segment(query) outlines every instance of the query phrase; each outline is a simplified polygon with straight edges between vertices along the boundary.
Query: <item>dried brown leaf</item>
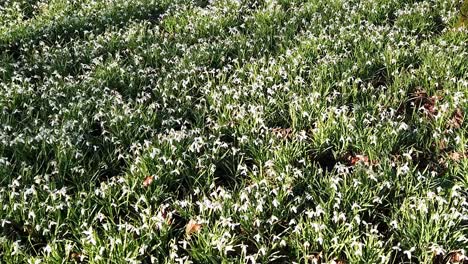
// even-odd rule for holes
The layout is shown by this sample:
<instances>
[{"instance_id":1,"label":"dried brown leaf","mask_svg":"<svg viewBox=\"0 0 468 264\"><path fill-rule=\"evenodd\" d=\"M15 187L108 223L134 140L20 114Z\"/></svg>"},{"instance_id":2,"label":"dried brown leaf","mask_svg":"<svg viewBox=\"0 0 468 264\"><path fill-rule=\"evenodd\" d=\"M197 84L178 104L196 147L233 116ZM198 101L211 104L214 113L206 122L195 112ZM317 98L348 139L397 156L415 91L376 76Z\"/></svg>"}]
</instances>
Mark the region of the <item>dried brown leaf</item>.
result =
<instances>
[{"instance_id":1,"label":"dried brown leaf","mask_svg":"<svg viewBox=\"0 0 468 264\"><path fill-rule=\"evenodd\" d=\"M189 236L194 233L196 233L200 231L202 227L201 224L197 223L195 220L191 219L186 226L185 231L186 235Z\"/></svg>"},{"instance_id":2,"label":"dried brown leaf","mask_svg":"<svg viewBox=\"0 0 468 264\"><path fill-rule=\"evenodd\" d=\"M285 139L291 138L292 134L292 129L290 128L272 128L271 130L273 134L277 136L278 138Z\"/></svg>"},{"instance_id":3,"label":"dried brown leaf","mask_svg":"<svg viewBox=\"0 0 468 264\"><path fill-rule=\"evenodd\" d=\"M427 92L419 86L416 91L412 93L410 98L409 99L410 104L414 107L418 109L422 109L427 116L431 118L435 115L437 114L437 109L436 105L437 101L443 99L439 96L433 95L435 96L429 96Z\"/></svg>"},{"instance_id":4,"label":"dried brown leaf","mask_svg":"<svg viewBox=\"0 0 468 264\"><path fill-rule=\"evenodd\" d=\"M361 155L356 155L354 156L349 156L348 158L349 164L353 166L359 163L364 163L362 164L368 165L370 164L369 159L367 156Z\"/></svg>"},{"instance_id":5,"label":"dried brown leaf","mask_svg":"<svg viewBox=\"0 0 468 264\"><path fill-rule=\"evenodd\" d=\"M143 187L147 187L152 184L152 183L154 180L154 176L147 176L143 182Z\"/></svg>"},{"instance_id":6,"label":"dried brown leaf","mask_svg":"<svg viewBox=\"0 0 468 264\"><path fill-rule=\"evenodd\" d=\"M457 108L454 113L452 117L449 122L449 126L450 128L459 129L462 125L464 121L464 116L463 111L459 108Z\"/></svg>"},{"instance_id":7,"label":"dried brown leaf","mask_svg":"<svg viewBox=\"0 0 468 264\"><path fill-rule=\"evenodd\" d=\"M447 145L448 141L447 143L447 140L443 139L436 141L436 145L437 145L436 147L440 150L446 150L448 146Z\"/></svg>"},{"instance_id":8,"label":"dried brown leaf","mask_svg":"<svg viewBox=\"0 0 468 264\"><path fill-rule=\"evenodd\" d=\"M316 264L321 263L322 256L322 252L318 252L320 253L315 253L311 255L309 255L307 256L307 260L310 261L311 264ZM307 263L309 263L308 261Z\"/></svg>"},{"instance_id":9,"label":"dried brown leaf","mask_svg":"<svg viewBox=\"0 0 468 264\"><path fill-rule=\"evenodd\" d=\"M461 263L465 259L461 252L459 251L454 252L450 253L450 262L453 263Z\"/></svg>"},{"instance_id":10,"label":"dried brown leaf","mask_svg":"<svg viewBox=\"0 0 468 264\"><path fill-rule=\"evenodd\" d=\"M429 97L425 103L424 103L423 107L425 111L425 113L429 115L431 117L437 114L436 107L436 101L432 96L430 99Z\"/></svg>"},{"instance_id":11,"label":"dried brown leaf","mask_svg":"<svg viewBox=\"0 0 468 264\"><path fill-rule=\"evenodd\" d=\"M71 252L69 256L70 260L76 262L81 262L82 258L82 255L80 253L76 252Z\"/></svg>"},{"instance_id":12,"label":"dried brown leaf","mask_svg":"<svg viewBox=\"0 0 468 264\"><path fill-rule=\"evenodd\" d=\"M453 152L449 154L449 158L453 161L456 161L457 162L461 160L461 158L465 155L458 153L460 152Z\"/></svg>"},{"instance_id":13,"label":"dried brown leaf","mask_svg":"<svg viewBox=\"0 0 468 264\"><path fill-rule=\"evenodd\" d=\"M419 85L416 89L416 90L413 94L412 92L413 99L419 99L426 98L428 97L428 93L421 87Z\"/></svg>"}]
</instances>

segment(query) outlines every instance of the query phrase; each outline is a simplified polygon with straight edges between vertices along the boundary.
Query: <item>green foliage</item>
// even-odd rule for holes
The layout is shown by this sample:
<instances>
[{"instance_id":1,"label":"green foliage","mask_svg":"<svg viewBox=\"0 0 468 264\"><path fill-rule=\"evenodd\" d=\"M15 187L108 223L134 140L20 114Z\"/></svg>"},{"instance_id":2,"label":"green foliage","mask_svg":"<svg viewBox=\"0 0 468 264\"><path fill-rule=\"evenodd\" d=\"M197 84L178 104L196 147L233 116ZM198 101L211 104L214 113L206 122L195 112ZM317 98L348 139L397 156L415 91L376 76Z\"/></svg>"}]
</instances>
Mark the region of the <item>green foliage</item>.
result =
<instances>
[{"instance_id":1,"label":"green foliage","mask_svg":"<svg viewBox=\"0 0 468 264\"><path fill-rule=\"evenodd\" d=\"M394 263L454 263L466 259L468 244L468 121L468 34L464 19L468 1L448 0L434 1L369 0L365 1L291 0L186 0L166 1L144 0L10 0L0 2L0 213L0 263Z\"/></svg>"}]
</instances>

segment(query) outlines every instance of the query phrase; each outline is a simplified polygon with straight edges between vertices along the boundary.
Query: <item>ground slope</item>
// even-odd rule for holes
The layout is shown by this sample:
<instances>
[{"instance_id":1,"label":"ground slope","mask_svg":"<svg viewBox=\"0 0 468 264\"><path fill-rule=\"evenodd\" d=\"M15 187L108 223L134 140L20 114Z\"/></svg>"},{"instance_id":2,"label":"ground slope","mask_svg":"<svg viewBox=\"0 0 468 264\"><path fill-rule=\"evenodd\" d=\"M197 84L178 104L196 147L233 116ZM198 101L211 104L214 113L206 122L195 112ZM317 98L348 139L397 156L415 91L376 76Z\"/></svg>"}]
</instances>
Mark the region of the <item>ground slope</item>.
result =
<instances>
[{"instance_id":1,"label":"ground slope","mask_svg":"<svg viewBox=\"0 0 468 264\"><path fill-rule=\"evenodd\" d=\"M461 263L468 247L468 123L465 119L468 108L468 35L461 0L402 1L398 0L256 0L134 0L11 0L0 2L0 263L249 263Z\"/></svg>"}]
</instances>

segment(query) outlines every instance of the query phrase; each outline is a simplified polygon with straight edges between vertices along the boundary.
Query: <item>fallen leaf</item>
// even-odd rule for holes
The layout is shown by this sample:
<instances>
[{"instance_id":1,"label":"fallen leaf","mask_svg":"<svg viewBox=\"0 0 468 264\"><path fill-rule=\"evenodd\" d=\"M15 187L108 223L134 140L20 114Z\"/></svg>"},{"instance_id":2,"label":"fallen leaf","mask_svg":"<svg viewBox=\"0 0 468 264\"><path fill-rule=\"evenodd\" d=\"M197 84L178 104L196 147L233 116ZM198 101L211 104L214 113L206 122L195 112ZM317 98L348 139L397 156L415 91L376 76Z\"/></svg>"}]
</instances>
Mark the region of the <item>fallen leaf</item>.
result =
<instances>
[{"instance_id":1,"label":"fallen leaf","mask_svg":"<svg viewBox=\"0 0 468 264\"><path fill-rule=\"evenodd\" d=\"M450 128L459 129L463 123L464 121L464 116L462 110L459 108L457 108L454 113L448 124Z\"/></svg>"},{"instance_id":2,"label":"fallen leaf","mask_svg":"<svg viewBox=\"0 0 468 264\"><path fill-rule=\"evenodd\" d=\"M459 251L454 252L450 253L450 262L453 263L460 263L465 260L465 259L461 252Z\"/></svg>"},{"instance_id":3,"label":"fallen leaf","mask_svg":"<svg viewBox=\"0 0 468 264\"><path fill-rule=\"evenodd\" d=\"M428 96L427 92L421 87L419 85L417 88L416 86L416 90L413 94L412 92L413 99L417 99L429 97Z\"/></svg>"},{"instance_id":4,"label":"fallen leaf","mask_svg":"<svg viewBox=\"0 0 468 264\"><path fill-rule=\"evenodd\" d=\"M356 155L354 156L349 156L348 159L349 163L353 166L357 164L358 163L362 163L366 165L369 165L369 158L367 156L361 155Z\"/></svg>"},{"instance_id":5,"label":"fallen leaf","mask_svg":"<svg viewBox=\"0 0 468 264\"><path fill-rule=\"evenodd\" d=\"M419 86L415 92L411 94L411 96L408 101L409 101L411 107L422 110L427 116L432 118L433 116L437 114L437 112L436 103L442 98L439 96L431 96L429 97L428 93L423 89Z\"/></svg>"},{"instance_id":6,"label":"fallen leaf","mask_svg":"<svg viewBox=\"0 0 468 264\"><path fill-rule=\"evenodd\" d=\"M425 104L424 102L423 107L424 109L426 114L431 117L437 114L436 108L435 103L436 105L436 100L434 96L433 97L427 98Z\"/></svg>"},{"instance_id":7,"label":"fallen leaf","mask_svg":"<svg viewBox=\"0 0 468 264\"><path fill-rule=\"evenodd\" d=\"M197 221L191 219L186 226L185 231L186 235L189 236L192 234L200 231L202 226L196 222Z\"/></svg>"},{"instance_id":8,"label":"fallen leaf","mask_svg":"<svg viewBox=\"0 0 468 264\"><path fill-rule=\"evenodd\" d=\"M82 258L81 254L77 252L71 252L69 256L70 260L77 262L81 262Z\"/></svg>"},{"instance_id":9,"label":"fallen leaf","mask_svg":"<svg viewBox=\"0 0 468 264\"><path fill-rule=\"evenodd\" d=\"M321 263L322 253L323 252L318 252L320 253L315 253L311 255L307 256L307 258L310 262L312 264L316 264ZM307 263L309 263L308 261Z\"/></svg>"},{"instance_id":10,"label":"fallen leaf","mask_svg":"<svg viewBox=\"0 0 468 264\"><path fill-rule=\"evenodd\" d=\"M292 129L290 128L272 128L271 130L273 134L275 134L278 138L287 139L291 137L292 133Z\"/></svg>"},{"instance_id":11,"label":"fallen leaf","mask_svg":"<svg viewBox=\"0 0 468 264\"><path fill-rule=\"evenodd\" d=\"M147 176L143 182L143 186L146 187L148 187L154 180L154 176Z\"/></svg>"},{"instance_id":12,"label":"fallen leaf","mask_svg":"<svg viewBox=\"0 0 468 264\"><path fill-rule=\"evenodd\" d=\"M453 152L449 154L449 158L453 161L457 161L456 162L460 161L463 155L458 152Z\"/></svg>"},{"instance_id":13,"label":"fallen leaf","mask_svg":"<svg viewBox=\"0 0 468 264\"><path fill-rule=\"evenodd\" d=\"M461 251L454 251L450 252L445 255L441 253L437 254L435 251L432 263L435 264L445 264L454 263L461 264L468 264L468 258L461 253Z\"/></svg>"},{"instance_id":14,"label":"fallen leaf","mask_svg":"<svg viewBox=\"0 0 468 264\"><path fill-rule=\"evenodd\" d=\"M436 141L436 144L439 150L446 150L447 148L447 140L443 139L441 140Z\"/></svg>"}]
</instances>

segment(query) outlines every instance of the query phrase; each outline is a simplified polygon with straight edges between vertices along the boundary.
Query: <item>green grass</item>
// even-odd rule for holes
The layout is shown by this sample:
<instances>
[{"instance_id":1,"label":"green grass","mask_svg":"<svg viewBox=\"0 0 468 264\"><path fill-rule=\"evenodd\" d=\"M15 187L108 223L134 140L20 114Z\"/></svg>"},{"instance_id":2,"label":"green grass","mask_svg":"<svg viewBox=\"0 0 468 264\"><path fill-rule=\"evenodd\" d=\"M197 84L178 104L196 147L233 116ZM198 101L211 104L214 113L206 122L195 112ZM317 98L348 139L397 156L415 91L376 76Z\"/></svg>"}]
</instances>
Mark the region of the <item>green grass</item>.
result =
<instances>
[{"instance_id":1,"label":"green grass","mask_svg":"<svg viewBox=\"0 0 468 264\"><path fill-rule=\"evenodd\" d=\"M211 1L99 0L11 0L0 3L0 212L0 263L463 263L468 262L468 121L468 33L464 17L467 1L454 0L401 1L397 0L338 1L312 0L215 0Z\"/></svg>"}]
</instances>

